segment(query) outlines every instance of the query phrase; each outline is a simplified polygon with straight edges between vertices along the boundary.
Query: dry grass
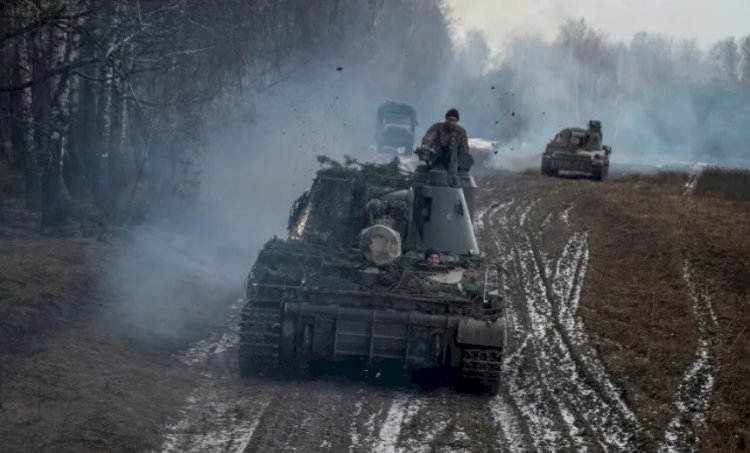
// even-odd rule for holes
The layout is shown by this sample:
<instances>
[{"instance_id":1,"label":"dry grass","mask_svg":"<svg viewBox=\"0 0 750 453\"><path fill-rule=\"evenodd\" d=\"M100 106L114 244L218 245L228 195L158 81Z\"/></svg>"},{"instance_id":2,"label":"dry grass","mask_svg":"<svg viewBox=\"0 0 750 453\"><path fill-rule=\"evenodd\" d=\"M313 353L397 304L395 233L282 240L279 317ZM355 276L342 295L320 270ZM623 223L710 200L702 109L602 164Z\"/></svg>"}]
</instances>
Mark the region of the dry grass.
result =
<instances>
[{"instance_id":1,"label":"dry grass","mask_svg":"<svg viewBox=\"0 0 750 453\"><path fill-rule=\"evenodd\" d=\"M52 451L56 452L109 451L135 452L154 451L161 442L159 430L190 388L189 377L167 361L125 346L106 332L102 325L75 325L51 336L49 341L39 342L30 349L30 354L24 358L18 357L6 367L0 387L0 436L3 452Z\"/></svg>"},{"instance_id":2,"label":"dry grass","mask_svg":"<svg viewBox=\"0 0 750 453\"><path fill-rule=\"evenodd\" d=\"M533 189L542 200L542 211L555 210L562 206L571 206L570 219L578 229L588 230L590 234L590 264L581 296L581 314L605 362L624 390L636 411L651 426L666 426L670 413L668 408L683 372L690 362L696 341L689 299L681 279L679 242L673 229L666 227L665 209L655 209L651 204L654 199L664 195L664 191L641 176L629 176L624 180L615 180L602 184L586 180L540 178ZM675 175L661 175L661 179L672 179Z\"/></svg>"},{"instance_id":3,"label":"dry grass","mask_svg":"<svg viewBox=\"0 0 750 453\"><path fill-rule=\"evenodd\" d=\"M173 416L194 382L185 367L175 362L170 354L196 337L205 334L206 324L196 325L189 336L184 336L179 344L171 342L168 349L162 344L140 342L128 335L134 328L123 320L103 315L114 311L117 303L99 290L102 271L111 268L112 246L96 239L58 236L16 231L12 236L5 228L0 233L0 281L0 452L46 451L65 452L96 451L154 451L162 440L160 430L168 417ZM194 290L195 297L204 299L204 304L197 308L185 307L185 312L211 311L223 320L225 303L207 307L205 301L220 297L209 285L203 285L205 291Z\"/></svg>"},{"instance_id":4,"label":"dry grass","mask_svg":"<svg viewBox=\"0 0 750 453\"><path fill-rule=\"evenodd\" d=\"M662 192L666 192L672 194L682 194L690 181L690 177L687 173L674 171L662 171L655 174L630 173L614 179L612 183L622 187L628 187L629 190L640 189L645 186L652 189L657 188Z\"/></svg>"},{"instance_id":5,"label":"dry grass","mask_svg":"<svg viewBox=\"0 0 750 453\"><path fill-rule=\"evenodd\" d=\"M5 237L0 244L0 352L26 345L44 333L46 329L74 316L79 310L93 303L97 297L96 285L97 271L89 261L102 250L98 241L92 239L48 236L29 234L19 237Z\"/></svg>"},{"instance_id":6,"label":"dry grass","mask_svg":"<svg viewBox=\"0 0 750 453\"><path fill-rule=\"evenodd\" d=\"M131 348L111 337L106 328L90 320L103 301L98 289L98 279L110 253L106 245L94 239L44 235L26 231L10 236L6 228L0 245L0 436L3 452L46 451L143 451L158 446L160 434L156 431L179 397L177 389L185 387L167 364L146 353Z\"/></svg>"},{"instance_id":7,"label":"dry grass","mask_svg":"<svg viewBox=\"0 0 750 453\"><path fill-rule=\"evenodd\" d=\"M750 203L727 200L727 192L703 191L701 196L684 196L688 175L670 172L653 175L629 175L599 184L588 181L533 177L529 182L531 191L541 198L542 211L559 210L571 204L570 217L578 226L590 232L590 264L581 298L581 314L607 366L623 388L630 403L658 438L673 413L673 398L685 370L692 362L697 340L696 324L682 270L683 259L688 259L702 284L707 286L717 314L720 328L720 365L707 430L702 440L701 450L710 451L742 450L750 446L750 362L750 332L746 324L750 316ZM734 181L726 187L738 187L742 184ZM546 246L555 248L553 239Z\"/></svg>"},{"instance_id":8,"label":"dry grass","mask_svg":"<svg viewBox=\"0 0 750 453\"><path fill-rule=\"evenodd\" d=\"M703 196L723 198L731 200L741 200L750 201L750 169L711 167L703 170L697 180L694 190L694 194Z\"/></svg>"},{"instance_id":9,"label":"dry grass","mask_svg":"<svg viewBox=\"0 0 750 453\"><path fill-rule=\"evenodd\" d=\"M750 382L747 378L750 374L750 335L747 324L750 317L750 202L741 202L702 196L690 199L686 205L685 226L684 231L689 245L686 252L707 287L717 314L721 331L720 373L717 378L715 395L706 442L716 451L745 450L750 447Z\"/></svg>"}]
</instances>

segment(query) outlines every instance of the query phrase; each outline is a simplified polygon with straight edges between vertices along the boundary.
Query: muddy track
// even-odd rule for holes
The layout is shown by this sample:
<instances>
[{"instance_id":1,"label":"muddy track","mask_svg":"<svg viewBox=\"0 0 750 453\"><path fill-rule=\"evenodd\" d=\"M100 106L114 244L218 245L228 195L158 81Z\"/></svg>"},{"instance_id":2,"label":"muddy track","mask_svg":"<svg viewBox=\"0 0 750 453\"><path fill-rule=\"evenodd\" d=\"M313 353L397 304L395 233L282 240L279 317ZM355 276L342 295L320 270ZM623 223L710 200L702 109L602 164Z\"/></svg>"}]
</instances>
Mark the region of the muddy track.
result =
<instances>
[{"instance_id":1,"label":"muddy track","mask_svg":"<svg viewBox=\"0 0 750 453\"><path fill-rule=\"evenodd\" d=\"M569 226L570 205L561 212L546 212L541 216L532 216L537 201L521 198L496 204L493 208L482 211L483 219L476 223L486 243L493 243L493 250L509 271L512 305L508 311L514 353L506 359L505 370L509 390L522 410L536 449L556 449L555 445L578 450L630 450L653 444L652 436L644 430L621 396L621 392L613 382L589 342L577 313L578 300L588 264L588 236L585 232L572 230L563 250L555 260L541 248L540 232L551 223L553 215L558 216L562 224ZM532 217L545 218L540 226L529 225Z\"/></svg>"},{"instance_id":2,"label":"muddy track","mask_svg":"<svg viewBox=\"0 0 750 453\"><path fill-rule=\"evenodd\" d=\"M688 260L683 262L683 277L688 288L694 314L697 321L699 338L694 361L685 372L674 402L675 414L665 430L662 441L659 446L660 452L697 451L701 435L705 428L712 394L713 394L718 366L718 350L719 346L718 323L710 296L705 288L697 282Z\"/></svg>"},{"instance_id":3,"label":"muddy track","mask_svg":"<svg viewBox=\"0 0 750 453\"><path fill-rule=\"evenodd\" d=\"M553 449L563 441L564 447L579 450L632 450L644 442L637 437L642 432L633 414L627 407L586 341L576 319L577 302L587 263L587 239L584 233L573 233L556 263L549 263L538 245L537 232L527 224L536 201L518 202L514 208L495 212L497 226L514 225L503 235L499 227L491 229L496 236L496 248L501 256L512 256L514 266L511 275L519 294L512 299L518 306L520 331L529 332L528 361L534 372L527 388L535 388L534 395L547 395L545 405L536 405L537 412L528 420L535 425L529 430L538 432L556 430L547 443L536 445L540 449ZM513 365L507 363L506 371Z\"/></svg>"},{"instance_id":4,"label":"muddy track","mask_svg":"<svg viewBox=\"0 0 750 453\"><path fill-rule=\"evenodd\" d=\"M406 382L397 382L396 387L347 380L340 376L319 377L281 380L261 379L242 379L237 376L236 364L237 333L233 330L208 338L186 352L182 360L197 369L199 383L195 391L188 395L176 422L165 429L166 440L162 448L164 452L195 451L253 452L258 451L341 451L360 452L383 451L426 452L451 451L489 451L504 449L503 436L493 419L486 397L458 394L448 389L441 389L430 392L408 386Z\"/></svg>"},{"instance_id":5,"label":"muddy track","mask_svg":"<svg viewBox=\"0 0 750 453\"><path fill-rule=\"evenodd\" d=\"M338 376L327 376L285 380L239 378L236 360L236 313L227 322L228 330L212 336L185 353L183 360L196 370L198 384L171 426L167 427L163 451L214 451L237 452L274 451L424 452L547 451L632 451L659 448L669 452L691 447L704 423L713 382L715 338L715 320L708 296L685 269L685 276L699 321L701 338L694 365L686 371L683 384L675 396L675 415L665 433L651 433L642 426L593 348L578 312L579 298L589 264L589 235L577 229L567 220L573 206L559 212L536 212L537 203L515 190L510 183L492 188L492 199L501 201L481 207L476 220L476 228L485 253L505 267L509 342L504 360L504 383L498 395L492 398L461 394L444 388L428 392L407 383L367 383ZM556 255L541 248L540 230L553 224L555 216L570 231L563 248ZM543 224L535 228L530 219L544 218Z\"/></svg>"}]
</instances>

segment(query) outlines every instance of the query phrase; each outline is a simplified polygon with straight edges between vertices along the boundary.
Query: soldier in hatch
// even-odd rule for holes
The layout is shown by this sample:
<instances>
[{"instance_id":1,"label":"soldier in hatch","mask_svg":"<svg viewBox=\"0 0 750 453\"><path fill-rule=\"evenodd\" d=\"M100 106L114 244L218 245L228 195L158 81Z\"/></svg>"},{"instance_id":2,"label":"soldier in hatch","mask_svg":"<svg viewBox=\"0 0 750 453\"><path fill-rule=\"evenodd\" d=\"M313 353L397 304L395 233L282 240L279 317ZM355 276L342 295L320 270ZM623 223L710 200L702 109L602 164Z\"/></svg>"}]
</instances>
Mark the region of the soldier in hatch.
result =
<instances>
[{"instance_id":1,"label":"soldier in hatch","mask_svg":"<svg viewBox=\"0 0 750 453\"><path fill-rule=\"evenodd\" d=\"M465 129L458 124L459 118L459 112L453 107L445 115L445 121L433 124L427 131L422 139L422 143L417 152L420 158L432 166L441 166L448 171L450 185L458 186L457 174L458 156L463 153L469 153L468 137Z\"/></svg>"},{"instance_id":2,"label":"soldier in hatch","mask_svg":"<svg viewBox=\"0 0 750 453\"><path fill-rule=\"evenodd\" d=\"M591 120L588 124L588 128L586 132L586 142L583 149L592 150L598 150L602 149L603 135L601 126L601 122L596 120Z\"/></svg>"},{"instance_id":3,"label":"soldier in hatch","mask_svg":"<svg viewBox=\"0 0 750 453\"><path fill-rule=\"evenodd\" d=\"M425 264L429 267L434 267L440 265L440 255L438 251L434 249L428 249L424 255L424 260Z\"/></svg>"}]
</instances>

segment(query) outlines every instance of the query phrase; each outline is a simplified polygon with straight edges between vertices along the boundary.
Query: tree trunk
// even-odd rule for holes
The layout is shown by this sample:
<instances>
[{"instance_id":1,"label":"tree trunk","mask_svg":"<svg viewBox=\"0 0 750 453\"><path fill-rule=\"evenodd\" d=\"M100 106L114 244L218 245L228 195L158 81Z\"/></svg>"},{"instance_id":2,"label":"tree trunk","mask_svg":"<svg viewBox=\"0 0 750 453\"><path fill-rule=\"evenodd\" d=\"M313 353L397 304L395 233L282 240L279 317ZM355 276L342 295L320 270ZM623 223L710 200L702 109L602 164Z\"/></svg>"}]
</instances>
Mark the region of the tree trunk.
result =
<instances>
[{"instance_id":1,"label":"tree trunk","mask_svg":"<svg viewBox=\"0 0 750 453\"><path fill-rule=\"evenodd\" d=\"M22 166L24 171L26 203L30 206L34 204L33 198L37 187L37 175L36 171L37 165L36 158L35 125L34 116L32 87L26 87L21 92L20 105L21 127L23 130L23 149L21 153ZM18 37L18 68L19 78L22 83L26 83L32 80L33 72L29 38L26 36Z\"/></svg>"},{"instance_id":2,"label":"tree trunk","mask_svg":"<svg viewBox=\"0 0 750 453\"><path fill-rule=\"evenodd\" d=\"M98 179L94 199L97 207L101 212L110 213L112 197L111 190L110 173L109 169L112 157L111 150L113 119L114 86L113 79L115 74L113 64L115 64L111 62L104 65L100 74L104 81L99 96L99 107L98 116L100 120L98 141L99 145L96 154ZM107 49L113 48L117 40L117 33L113 30L107 40ZM116 13L112 20L114 29L120 21ZM119 9L115 7L115 14Z\"/></svg>"},{"instance_id":3,"label":"tree trunk","mask_svg":"<svg viewBox=\"0 0 750 453\"><path fill-rule=\"evenodd\" d=\"M62 195L60 157L63 152L65 138L59 132L52 132L49 142L49 158L45 163L43 174L42 187L42 224L50 226L59 226L66 220L66 214L64 208Z\"/></svg>"},{"instance_id":4,"label":"tree trunk","mask_svg":"<svg viewBox=\"0 0 750 453\"><path fill-rule=\"evenodd\" d=\"M69 80L69 105L68 112L65 154L63 156L63 167L62 171L63 183L73 196L82 202L84 191L83 176L84 172L83 153L86 138L85 133L91 120L87 105L81 108L81 88L84 82L79 76ZM81 53L81 34L75 33L70 40L70 51L69 61L75 61L82 57ZM79 29L84 29L86 25L86 18L80 17L76 24ZM85 2L80 2L81 12L89 7Z\"/></svg>"},{"instance_id":5,"label":"tree trunk","mask_svg":"<svg viewBox=\"0 0 750 453\"><path fill-rule=\"evenodd\" d=\"M66 142L69 135L70 105L70 78L68 74L59 74L50 79L48 88L51 98L50 113L48 123L52 130L51 136L48 143L43 174L42 197L42 222L47 225L57 225L64 221L66 217L65 211L67 192L62 176L63 164L66 154ZM52 67L68 63L72 57L72 36L56 28L50 31L50 54Z\"/></svg>"},{"instance_id":6,"label":"tree trunk","mask_svg":"<svg viewBox=\"0 0 750 453\"><path fill-rule=\"evenodd\" d=\"M112 116L110 140L108 148L108 180L109 186L107 190L109 197L107 205L109 210L108 214L115 217L119 214L120 202L120 198L125 180L123 151L125 138L127 131L127 101L123 92L122 80L118 77L112 82L112 105L111 112Z\"/></svg>"},{"instance_id":7,"label":"tree trunk","mask_svg":"<svg viewBox=\"0 0 750 453\"><path fill-rule=\"evenodd\" d=\"M98 114L100 121L100 129L99 142L96 153L98 167L97 171L98 180L95 195L95 201L98 208L104 212L108 211L111 198L110 190L111 184L109 180L110 150L109 148L112 134L112 122L113 86L112 82L113 70L109 65L104 67L102 73L105 80L100 96L100 109Z\"/></svg>"}]
</instances>

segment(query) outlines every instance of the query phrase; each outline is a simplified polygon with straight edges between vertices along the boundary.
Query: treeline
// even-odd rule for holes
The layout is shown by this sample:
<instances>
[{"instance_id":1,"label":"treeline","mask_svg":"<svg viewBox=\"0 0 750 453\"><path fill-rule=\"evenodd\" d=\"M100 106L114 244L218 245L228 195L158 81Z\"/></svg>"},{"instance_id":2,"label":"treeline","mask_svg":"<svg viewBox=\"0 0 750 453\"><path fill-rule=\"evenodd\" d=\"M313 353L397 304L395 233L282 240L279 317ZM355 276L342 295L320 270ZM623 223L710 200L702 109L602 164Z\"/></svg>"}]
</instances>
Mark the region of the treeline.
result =
<instances>
[{"instance_id":1,"label":"treeline","mask_svg":"<svg viewBox=\"0 0 750 453\"><path fill-rule=\"evenodd\" d=\"M324 55L374 56L383 42L414 48L414 35L426 31L428 40L439 33L443 47L451 45L439 0L376 0L356 1L300 0L226 0L221 2L198 0L0 0L0 137L7 173L23 175L23 194L28 207L41 210L44 224L59 224L82 210L93 210L101 217L116 219L134 215L134 199L153 201L189 195L199 181L197 160L206 144L207 131L220 125L226 113L255 94L275 89ZM429 73L429 68L400 61L400 71Z\"/></svg>"},{"instance_id":2,"label":"treeline","mask_svg":"<svg viewBox=\"0 0 750 453\"><path fill-rule=\"evenodd\" d=\"M561 26L556 39L550 43L530 36L514 38L497 61L492 61L481 38L470 40L467 54L475 56L475 64L483 64L486 72L464 87L466 96L480 112L476 122L484 127L481 133L505 140L532 140L540 135L546 140L556 127L574 125L585 126L587 119L603 119L605 136L611 144L614 139L628 151L666 153L687 158L712 157L719 159L747 155L750 131L745 125L750 123L750 36L726 38L704 50L694 41L674 39L663 35L643 32L635 34L629 42L613 41L602 31L581 19L568 21ZM496 87L493 103L484 102L484 98L492 86Z\"/></svg>"}]
</instances>

